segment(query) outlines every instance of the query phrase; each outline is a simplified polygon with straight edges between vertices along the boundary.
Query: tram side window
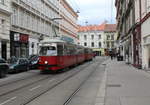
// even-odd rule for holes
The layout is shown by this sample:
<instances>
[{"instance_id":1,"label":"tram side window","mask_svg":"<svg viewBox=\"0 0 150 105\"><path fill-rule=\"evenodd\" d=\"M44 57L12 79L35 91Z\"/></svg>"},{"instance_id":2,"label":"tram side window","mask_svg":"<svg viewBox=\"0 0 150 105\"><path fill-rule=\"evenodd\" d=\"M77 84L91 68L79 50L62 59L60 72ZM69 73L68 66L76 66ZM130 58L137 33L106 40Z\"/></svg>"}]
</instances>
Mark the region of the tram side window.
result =
<instances>
[{"instance_id":1,"label":"tram side window","mask_svg":"<svg viewBox=\"0 0 150 105\"><path fill-rule=\"evenodd\" d=\"M67 47L68 46L64 45L64 55L67 55Z\"/></svg>"},{"instance_id":2,"label":"tram side window","mask_svg":"<svg viewBox=\"0 0 150 105\"><path fill-rule=\"evenodd\" d=\"M63 45L57 45L58 54L59 56L63 55Z\"/></svg>"},{"instance_id":3,"label":"tram side window","mask_svg":"<svg viewBox=\"0 0 150 105\"><path fill-rule=\"evenodd\" d=\"M76 54L76 50L74 46L71 46L71 55L75 55Z\"/></svg>"},{"instance_id":4,"label":"tram side window","mask_svg":"<svg viewBox=\"0 0 150 105\"><path fill-rule=\"evenodd\" d=\"M56 47L52 46L43 46L45 47L41 47L40 51L40 55L47 56L53 56L57 55Z\"/></svg>"}]
</instances>

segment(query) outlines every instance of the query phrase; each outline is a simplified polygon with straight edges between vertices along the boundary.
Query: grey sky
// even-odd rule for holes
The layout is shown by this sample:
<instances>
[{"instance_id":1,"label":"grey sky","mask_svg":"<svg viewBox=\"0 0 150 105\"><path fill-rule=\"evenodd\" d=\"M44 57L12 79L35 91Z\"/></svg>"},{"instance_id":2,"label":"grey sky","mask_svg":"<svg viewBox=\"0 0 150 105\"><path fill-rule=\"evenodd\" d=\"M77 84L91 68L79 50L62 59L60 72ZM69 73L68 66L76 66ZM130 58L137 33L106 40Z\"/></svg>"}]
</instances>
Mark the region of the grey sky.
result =
<instances>
[{"instance_id":1,"label":"grey sky","mask_svg":"<svg viewBox=\"0 0 150 105\"><path fill-rule=\"evenodd\" d=\"M73 7L75 11L79 10L80 11L78 21L79 24L84 25L85 25L85 21L88 21L88 24L100 24L106 20L110 23L115 23L116 10L114 4L115 0L112 0L113 1L109 0L67 0L69 4ZM111 5L112 3L113 2L113 5ZM113 6L112 8L110 7ZM112 16L111 14L112 11Z\"/></svg>"}]
</instances>

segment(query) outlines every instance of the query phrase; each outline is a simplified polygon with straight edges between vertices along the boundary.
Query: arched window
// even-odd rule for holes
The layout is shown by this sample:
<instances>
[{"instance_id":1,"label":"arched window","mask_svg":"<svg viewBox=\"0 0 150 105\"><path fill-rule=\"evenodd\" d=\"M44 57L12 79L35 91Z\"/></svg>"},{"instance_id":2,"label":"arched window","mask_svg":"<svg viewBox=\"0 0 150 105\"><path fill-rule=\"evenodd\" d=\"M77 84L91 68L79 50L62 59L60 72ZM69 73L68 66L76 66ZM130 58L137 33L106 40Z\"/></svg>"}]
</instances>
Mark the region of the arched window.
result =
<instances>
[{"instance_id":1,"label":"arched window","mask_svg":"<svg viewBox=\"0 0 150 105\"><path fill-rule=\"evenodd\" d=\"M87 44L88 43L84 42L84 46L87 46Z\"/></svg>"},{"instance_id":2,"label":"arched window","mask_svg":"<svg viewBox=\"0 0 150 105\"><path fill-rule=\"evenodd\" d=\"M99 48L101 48L101 42L99 42Z\"/></svg>"},{"instance_id":3,"label":"arched window","mask_svg":"<svg viewBox=\"0 0 150 105\"><path fill-rule=\"evenodd\" d=\"M85 34L84 36L84 40L87 40L87 36Z\"/></svg>"},{"instance_id":4,"label":"arched window","mask_svg":"<svg viewBox=\"0 0 150 105\"><path fill-rule=\"evenodd\" d=\"M93 40L94 39L94 35L91 35L91 39Z\"/></svg>"},{"instance_id":5,"label":"arched window","mask_svg":"<svg viewBox=\"0 0 150 105\"><path fill-rule=\"evenodd\" d=\"M94 47L94 42L93 43L92 41L91 46Z\"/></svg>"}]
</instances>

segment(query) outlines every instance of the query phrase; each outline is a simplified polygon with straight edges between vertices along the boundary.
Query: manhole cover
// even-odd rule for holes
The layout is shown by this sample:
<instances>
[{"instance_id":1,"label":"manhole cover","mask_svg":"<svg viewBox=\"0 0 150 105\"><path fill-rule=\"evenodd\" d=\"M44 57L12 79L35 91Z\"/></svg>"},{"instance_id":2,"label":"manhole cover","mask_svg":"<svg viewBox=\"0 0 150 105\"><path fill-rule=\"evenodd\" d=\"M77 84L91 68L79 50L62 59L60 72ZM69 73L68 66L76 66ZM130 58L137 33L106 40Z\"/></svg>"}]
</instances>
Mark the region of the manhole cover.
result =
<instances>
[{"instance_id":1,"label":"manhole cover","mask_svg":"<svg viewBox=\"0 0 150 105\"><path fill-rule=\"evenodd\" d=\"M108 84L107 87L121 87L121 85L119 84Z\"/></svg>"}]
</instances>

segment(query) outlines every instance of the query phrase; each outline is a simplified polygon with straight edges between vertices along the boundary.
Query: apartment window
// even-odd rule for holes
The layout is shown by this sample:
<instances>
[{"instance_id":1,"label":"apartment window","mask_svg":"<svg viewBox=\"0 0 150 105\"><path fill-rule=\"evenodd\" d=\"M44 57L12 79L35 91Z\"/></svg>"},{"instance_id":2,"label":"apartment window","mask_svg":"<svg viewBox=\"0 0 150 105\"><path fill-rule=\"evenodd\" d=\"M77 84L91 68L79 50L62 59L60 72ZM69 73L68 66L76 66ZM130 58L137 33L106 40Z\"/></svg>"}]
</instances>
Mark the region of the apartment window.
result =
<instances>
[{"instance_id":1,"label":"apartment window","mask_svg":"<svg viewBox=\"0 0 150 105\"><path fill-rule=\"evenodd\" d=\"M0 3L3 4L4 4L4 0L0 0Z\"/></svg>"},{"instance_id":2,"label":"apartment window","mask_svg":"<svg viewBox=\"0 0 150 105\"><path fill-rule=\"evenodd\" d=\"M87 46L87 44L88 43L84 42L84 46Z\"/></svg>"},{"instance_id":3,"label":"apartment window","mask_svg":"<svg viewBox=\"0 0 150 105\"><path fill-rule=\"evenodd\" d=\"M5 20L3 19L1 20L2 28L2 33L6 32L5 31Z\"/></svg>"},{"instance_id":4,"label":"apartment window","mask_svg":"<svg viewBox=\"0 0 150 105\"><path fill-rule=\"evenodd\" d=\"M107 35L107 40L110 40L110 35Z\"/></svg>"},{"instance_id":5,"label":"apartment window","mask_svg":"<svg viewBox=\"0 0 150 105\"><path fill-rule=\"evenodd\" d=\"M107 48L110 48L110 45L108 41L107 44Z\"/></svg>"},{"instance_id":6,"label":"apartment window","mask_svg":"<svg viewBox=\"0 0 150 105\"><path fill-rule=\"evenodd\" d=\"M27 19L27 28L31 29L30 26L31 25L30 20L30 15L27 11L26 15Z\"/></svg>"},{"instance_id":7,"label":"apartment window","mask_svg":"<svg viewBox=\"0 0 150 105\"><path fill-rule=\"evenodd\" d=\"M93 43L92 41L91 46L94 47L94 42Z\"/></svg>"},{"instance_id":8,"label":"apartment window","mask_svg":"<svg viewBox=\"0 0 150 105\"><path fill-rule=\"evenodd\" d=\"M13 8L13 13L12 18L12 22L15 26L17 23L17 19L18 21L17 14L17 9L15 8Z\"/></svg>"},{"instance_id":9,"label":"apartment window","mask_svg":"<svg viewBox=\"0 0 150 105\"><path fill-rule=\"evenodd\" d=\"M99 39L101 39L101 35L99 35Z\"/></svg>"},{"instance_id":10,"label":"apartment window","mask_svg":"<svg viewBox=\"0 0 150 105\"><path fill-rule=\"evenodd\" d=\"M111 43L113 49L114 46L114 42Z\"/></svg>"},{"instance_id":11,"label":"apartment window","mask_svg":"<svg viewBox=\"0 0 150 105\"><path fill-rule=\"evenodd\" d=\"M150 10L150 0L147 0L147 7L149 13Z\"/></svg>"},{"instance_id":12,"label":"apartment window","mask_svg":"<svg viewBox=\"0 0 150 105\"><path fill-rule=\"evenodd\" d=\"M114 35L111 35L111 40L114 40Z\"/></svg>"},{"instance_id":13,"label":"apartment window","mask_svg":"<svg viewBox=\"0 0 150 105\"><path fill-rule=\"evenodd\" d=\"M91 39L93 40L94 39L94 35L91 35Z\"/></svg>"},{"instance_id":14,"label":"apartment window","mask_svg":"<svg viewBox=\"0 0 150 105\"><path fill-rule=\"evenodd\" d=\"M87 40L87 36L85 34L84 36L84 40Z\"/></svg>"},{"instance_id":15,"label":"apartment window","mask_svg":"<svg viewBox=\"0 0 150 105\"><path fill-rule=\"evenodd\" d=\"M99 42L99 48L101 48L101 42Z\"/></svg>"}]
</instances>

